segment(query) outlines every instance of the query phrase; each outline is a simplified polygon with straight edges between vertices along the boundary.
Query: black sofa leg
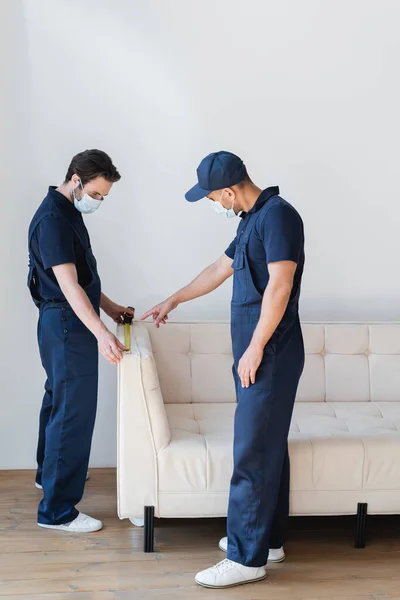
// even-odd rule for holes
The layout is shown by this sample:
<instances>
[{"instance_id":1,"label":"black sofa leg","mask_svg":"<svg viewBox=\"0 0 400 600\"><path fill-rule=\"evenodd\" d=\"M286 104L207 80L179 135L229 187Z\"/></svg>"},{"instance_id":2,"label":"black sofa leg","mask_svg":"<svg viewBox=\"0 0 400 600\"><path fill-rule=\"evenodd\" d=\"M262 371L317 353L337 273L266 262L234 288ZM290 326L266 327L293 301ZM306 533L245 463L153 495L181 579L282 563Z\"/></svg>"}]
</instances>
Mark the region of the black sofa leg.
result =
<instances>
[{"instance_id":1,"label":"black sofa leg","mask_svg":"<svg viewBox=\"0 0 400 600\"><path fill-rule=\"evenodd\" d=\"M144 553L154 553L154 506L145 506L144 511Z\"/></svg>"},{"instance_id":2,"label":"black sofa leg","mask_svg":"<svg viewBox=\"0 0 400 600\"><path fill-rule=\"evenodd\" d=\"M355 544L355 548L362 549L360 548L365 548L366 526L367 516L367 512L368 504L364 503L358 503L357 514L356 533Z\"/></svg>"}]
</instances>

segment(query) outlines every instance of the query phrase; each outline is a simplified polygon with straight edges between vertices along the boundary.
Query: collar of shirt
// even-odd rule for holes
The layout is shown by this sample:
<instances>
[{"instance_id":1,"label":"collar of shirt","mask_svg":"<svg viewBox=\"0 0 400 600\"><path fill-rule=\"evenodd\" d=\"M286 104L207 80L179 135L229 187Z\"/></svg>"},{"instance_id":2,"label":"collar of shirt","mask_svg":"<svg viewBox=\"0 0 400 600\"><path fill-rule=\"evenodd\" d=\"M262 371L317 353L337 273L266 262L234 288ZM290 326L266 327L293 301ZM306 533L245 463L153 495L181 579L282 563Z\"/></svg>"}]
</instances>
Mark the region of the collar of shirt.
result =
<instances>
[{"instance_id":1,"label":"collar of shirt","mask_svg":"<svg viewBox=\"0 0 400 600\"><path fill-rule=\"evenodd\" d=\"M69 201L66 197L57 190L55 186L49 186L48 194L56 204L61 211L72 220L78 220L80 215L79 211L77 211L73 203Z\"/></svg>"},{"instance_id":2,"label":"collar of shirt","mask_svg":"<svg viewBox=\"0 0 400 600\"><path fill-rule=\"evenodd\" d=\"M271 197L279 195L280 191L278 186L271 186L262 191L253 207L247 212L242 212L240 216L243 218L248 214L252 214L256 212L261 209L264 205Z\"/></svg>"}]
</instances>

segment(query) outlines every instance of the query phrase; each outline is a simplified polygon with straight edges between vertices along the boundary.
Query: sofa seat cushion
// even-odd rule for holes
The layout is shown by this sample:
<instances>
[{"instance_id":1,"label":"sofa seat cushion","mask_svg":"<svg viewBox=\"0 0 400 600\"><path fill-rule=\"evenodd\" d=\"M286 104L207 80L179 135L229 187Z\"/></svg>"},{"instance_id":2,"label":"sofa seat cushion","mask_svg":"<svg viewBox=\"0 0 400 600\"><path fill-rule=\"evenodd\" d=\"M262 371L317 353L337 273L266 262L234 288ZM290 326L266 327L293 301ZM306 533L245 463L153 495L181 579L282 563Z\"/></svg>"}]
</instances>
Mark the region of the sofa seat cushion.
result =
<instances>
[{"instance_id":1,"label":"sofa seat cushion","mask_svg":"<svg viewBox=\"0 0 400 600\"><path fill-rule=\"evenodd\" d=\"M289 436L289 446L292 469L291 491L313 490L317 491L386 490L400 490L400 402L366 402L296 403ZM236 403L168 404L166 409L171 432L171 443L158 453L159 493L200 492L227 493L233 466L232 454L233 426Z\"/></svg>"}]
</instances>

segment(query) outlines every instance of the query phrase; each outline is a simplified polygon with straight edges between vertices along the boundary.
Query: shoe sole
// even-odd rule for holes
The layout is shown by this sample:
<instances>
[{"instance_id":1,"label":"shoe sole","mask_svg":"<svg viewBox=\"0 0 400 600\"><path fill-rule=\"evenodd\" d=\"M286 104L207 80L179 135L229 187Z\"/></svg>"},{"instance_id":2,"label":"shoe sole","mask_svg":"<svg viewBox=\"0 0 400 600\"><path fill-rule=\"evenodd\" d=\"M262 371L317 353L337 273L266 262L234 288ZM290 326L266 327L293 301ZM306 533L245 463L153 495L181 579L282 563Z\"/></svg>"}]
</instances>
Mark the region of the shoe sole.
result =
<instances>
[{"instance_id":1,"label":"shoe sole","mask_svg":"<svg viewBox=\"0 0 400 600\"><path fill-rule=\"evenodd\" d=\"M96 529L84 530L72 530L74 529L68 530L66 529L61 526L53 525L49 525L45 524L37 523L38 526L42 528L52 529L53 530L62 531L68 533L82 533L84 534L89 533L93 533L101 530L102 526L97 527Z\"/></svg>"},{"instance_id":2,"label":"shoe sole","mask_svg":"<svg viewBox=\"0 0 400 600\"><path fill-rule=\"evenodd\" d=\"M208 584L206 584L199 582L195 577L195 582L199 585L206 588L213 589L226 589L234 587L237 587L241 585L258 582L263 580L266 579L267 575L266 573L264 576L254 579L243 581L236 583L228 585L220 586Z\"/></svg>"},{"instance_id":3,"label":"shoe sole","mask_svg":"<svg viewBox=\"0 0 400 600\"><path fill-rule=\"evenodd\" d=\"M269 559L268 562L269 563L273 563L275 564L283 562L285 560L286 556L283 556L283 557L277 560L273 560ZM219 549L223 552L226 553L226 549L219 545Z\"/></svg>"}]
</instances>

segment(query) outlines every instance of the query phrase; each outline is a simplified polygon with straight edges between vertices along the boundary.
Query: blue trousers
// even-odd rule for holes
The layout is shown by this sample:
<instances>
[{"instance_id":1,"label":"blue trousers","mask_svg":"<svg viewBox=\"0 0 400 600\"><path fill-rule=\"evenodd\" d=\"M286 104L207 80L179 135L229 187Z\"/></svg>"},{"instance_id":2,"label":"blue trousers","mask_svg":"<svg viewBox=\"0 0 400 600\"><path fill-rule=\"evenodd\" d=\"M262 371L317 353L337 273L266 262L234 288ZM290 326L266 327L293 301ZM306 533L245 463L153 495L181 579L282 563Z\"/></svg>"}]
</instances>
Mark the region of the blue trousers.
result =
<instances>
[{"instance_id":1,"label":"blue trousers","mask_svg":"<svg viewBox=\"0 0 400 600\"><path fill-rule=\"evenodd\" d=\"M289 512L289 491L290 471L288 449L288 435L298 383L304 364L304 355L300 326L294 328L289 340L281 345L272 343L266 347L264 357L256 375L256 383L247 388L242 388L237 373L238 361L249 344L254 326L252 314L248 320L243 312L240 320L234 321L234 353L235 359L234 374L238 402L235 416L234 437L234 469L231 481L227 528L228 540L228 558L245 566L260 567L267 563L269 548L279 548L284 543Z\"/></svg>"},{"instance_id":2,"label":"blue trousers","mask_svg":"<svg viewBox=\"0 0 400 600\"><path fill-rule=\"evenodd\" d=\"M63 524L74 520L78 514L76 506L82 498L88 465L97 406L98 376L98 351L96 339L77 317L69 306L46 305L41 311L38 326L38 341L41 358L47 377L44 396L40 415L37 457L38 466L36 479L43 487L43 497L38 510L38 522L45 524Z\"/></svg>"}]
</instances>

